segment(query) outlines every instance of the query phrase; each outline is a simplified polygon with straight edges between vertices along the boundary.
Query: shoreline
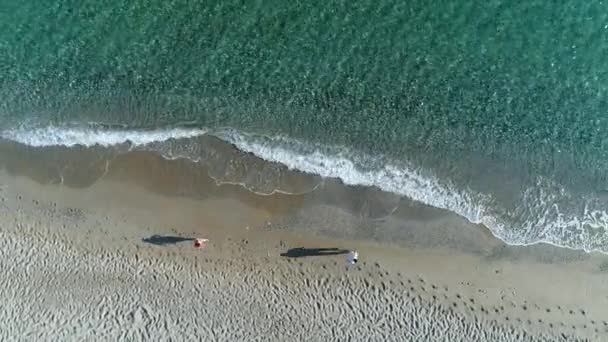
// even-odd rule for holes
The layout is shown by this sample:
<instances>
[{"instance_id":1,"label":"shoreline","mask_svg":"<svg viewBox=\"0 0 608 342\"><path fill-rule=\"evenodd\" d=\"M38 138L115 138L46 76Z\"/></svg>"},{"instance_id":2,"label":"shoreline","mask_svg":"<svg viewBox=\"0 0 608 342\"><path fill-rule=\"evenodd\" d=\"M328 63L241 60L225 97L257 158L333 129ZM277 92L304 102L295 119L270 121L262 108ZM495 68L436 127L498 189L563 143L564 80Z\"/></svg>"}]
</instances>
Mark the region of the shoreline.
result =
<instances>
[{"instance_id":1,"label":"shoreline","mask_svg":"<svg viewBox=\"0 0 608 342\"><path fill-rule=\"evenodd\" d=\"M286 210L268 205L252 205L248 198L212 191L204 198L190 198L151 191L143 184L121 179L104 178L87 187L75 188L52 184L42 185L25 177L9 175L3 172L0 177L2 199L1 222L6 260L24 260L4 267L17 273L27 270L26 275L9 277L6 287L25 292L13 305L16 311L40 309L35 299L42 297L48 317L37 317L51 327L54 322L69 321L67 308L53 296L67 296L77 302L98 301L97 309L112 312L120 317L140 316L141 321L151 323L155 320L140 313L158 304L154 297L164 291L171 293L172 314L183 319L186 312L198 312L217 324L196 336L211 337L216 330L238 334L221 336L261 336L238 310L239 305L226 297L225 287L253 293L255 304L249 314L267 315L269 321L282 321L272 312L277 310L289 317L289 325L269 329L268 339L280 339L281 333L303 336L312 333L296 323L305 319L308 324L321 324L316 339L335 338L337 326L349 326L358 338L408 340L470 340L471 334L487 340L600 340L608 334L607 290L608 258L598 254L574 253L552 246L514 247L505 245L493 237L480 235L474 226L469 234L457 225L467 223L446 215L416 226L406 224L408 235L390 240L380 232L389 235L406 223L388 220L382 227L367 226L348 210L327 205L308 205ZM361 261L355 266L347 266L343 255L288 258L280 255L297 247L358 249ZM203 287L230 303L226 313L205 309L190 300ZM293 315L312 304L317 305L314 316L326 317L327 325ZM49 330L40 325L29 330L51 337L70 336L60 325ZM108 336L114 336L122 329L143 334L144 330L118 320ZM210 245L204 250L193 249L190 240L176 241L196 237L210 238ZM7 331L26 331L26 327L8 320L6 308L3 315ZM190 339L182 335L159 331L148 327L159 338ZM60 288L43 283L43 279L62 282L63 277L76 283ZM153 245L155 235L172 238L175 244ZM390 334L406 334L416 328L426 334L400 338ZM40 265L39 252L46 259L59 260L49 271L47 261ZM385 322L384 329L376 331L374 319ZM156 311L159 320L170 322L174 319ZM191 330L204 322L196 321L181 328ZM80 336L99 336L83 327ZM279 308L286 305L295 313L285 313ZM42 279L30 270L43 269ZM87 318L96 325L104 322L94 317ZM104 293L80 287L79 282ZM98 289L105 283L111 293ZM139 284L127 289L122 284ZM346 234L339 237L332 228ZM343 312L346 301L351 309ZM334 307L341 313L333 317ZM117 265L115 270L106 263Z\"/></svg>"},{"instance_id":2,"label":"shoreline","mask_svg":"<svg viewBox=\"0 0 608 342\"><path fill-rule=\"evenodd\" d=\"M407 221L415 221L414 226L430 218L447 217L467 231L474 229L483 236L492 235L488 240L497 239L510 246L530 247L548 245L569 250L575 253L582 252L590 254L597 253L608 255L598 250L585 250L547 241L540 241L528 244L516 244L508 242L483 224L472 223L460 215L447 210L430 206L374 187L344 184L340 179L328 178L291 169L282 164L263 160L250 153L239 150L234 146L212 135L204 135L195 140L202 158L198 163L180 155L170 160L160 152L137 147L133 149L126 143L110 147L96 146L57 146L35 147L0 139L0 168L8 170L11 174L27 176L42 184L57 183L77 188L89 187L100 179L114 179L138 183L150 191L168 195L202 198L211 194L219 196L238 197L253 206L282 211L287 211L318 203L342 208L350 212L359 214L370 220L389 220L394 217ZM166 147L171 150L182 143L180 139L169 143ZM394 231L398 236L403 233Z\"/></svg>"}]
</instances>

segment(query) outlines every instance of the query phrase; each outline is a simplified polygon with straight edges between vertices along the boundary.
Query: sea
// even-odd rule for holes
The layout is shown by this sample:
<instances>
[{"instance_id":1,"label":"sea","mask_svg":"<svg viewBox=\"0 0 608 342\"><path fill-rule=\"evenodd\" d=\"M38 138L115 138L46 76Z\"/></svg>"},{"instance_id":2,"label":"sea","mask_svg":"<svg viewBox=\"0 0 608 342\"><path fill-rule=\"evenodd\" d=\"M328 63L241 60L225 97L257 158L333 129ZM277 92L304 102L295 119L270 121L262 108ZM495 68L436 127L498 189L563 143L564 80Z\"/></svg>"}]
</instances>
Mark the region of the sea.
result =
<instances>
[{"instance_id":1,"label":"sea","mask_svg":"<svg viewBox=\"0 0 608 342\"><path fill-rule=\"evenodd\" d=\"M19 144L42 151L50 147L122 153L118 146L148 150L170 160L180 158L204 163L205 149L201 136L213 136L243 152L300 172L338 180L347 185L369 187L452 212L483 226L506 243L516 245L543 243L591 252L608 252L608 3L599 0L527 1L486 0L440 2L384 0L314 1L68 0L45 2L26 0L1 0L0 5L0 135L2 144ZM288 192L278 181L274 190ZM242 181L255 184L259 176Z\"/></svg>"}]
</instances>

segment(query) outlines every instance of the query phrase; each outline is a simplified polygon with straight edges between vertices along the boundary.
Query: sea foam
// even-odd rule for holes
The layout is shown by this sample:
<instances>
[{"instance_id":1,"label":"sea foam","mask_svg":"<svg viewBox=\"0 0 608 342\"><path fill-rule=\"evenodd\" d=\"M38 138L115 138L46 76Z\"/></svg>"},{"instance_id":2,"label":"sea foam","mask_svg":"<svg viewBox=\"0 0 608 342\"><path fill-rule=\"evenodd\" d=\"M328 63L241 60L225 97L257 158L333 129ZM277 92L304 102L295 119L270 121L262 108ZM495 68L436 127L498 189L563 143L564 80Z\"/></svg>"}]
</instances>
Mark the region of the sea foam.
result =
<instances>
[{"instance_id":1,"label":"sea foam","mask_svg":"<svg viewBox=\"0 0 608 342\"><path fill-rule=\"evenodd\" d=\"M178 128L147 130L112 130L93 128L69 127L61 127L50 126L46 127L30 129L25 128L11 129L0 132L0 137L34 147L57 146L64 146L71 147L80 145L85 147L100 146L111 146L129 142L136 146L140 146L158 142L162 142L171 139L191 138L205 134L208 131L201 129L192 129Z\"/></svg>"}]
</instances>

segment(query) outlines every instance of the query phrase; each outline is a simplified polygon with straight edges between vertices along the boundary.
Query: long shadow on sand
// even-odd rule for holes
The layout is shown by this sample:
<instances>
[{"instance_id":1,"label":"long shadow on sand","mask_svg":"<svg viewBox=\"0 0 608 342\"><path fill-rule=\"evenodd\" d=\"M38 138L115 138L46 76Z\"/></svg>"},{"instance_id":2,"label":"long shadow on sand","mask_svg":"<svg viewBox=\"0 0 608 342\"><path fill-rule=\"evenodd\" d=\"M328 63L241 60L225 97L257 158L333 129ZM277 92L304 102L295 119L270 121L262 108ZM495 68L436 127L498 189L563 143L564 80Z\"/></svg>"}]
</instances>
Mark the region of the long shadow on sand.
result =
<instances>
[{"instance_id":1,"label":"long shadow on sand","mask_svg":"<svg viewBox=\"0 0 608 342\"><path fill-rule=\"evenodd\" d=\"M189 238L176 236L170 236L154 235L152 236L147 238L143 238L142 241L148 243L156 245L165 245L176 244L180 242L189 241L193 241L194 239L193 238Z\"/></svg>"},{"instance_id":2,"label":"long shadow on sand","mask_svg":"<svg viewBox=\"0 0 608 342\"><path fill-rule=\"evenodd\" d=\"M290 249L286 252L280 254L281 256L293 258L313 256L319 256L336 255L345 254L349 253L349 250L334 248L308 248L300 247L298 248L294 248Z\"/></svg>"}]
</instances>

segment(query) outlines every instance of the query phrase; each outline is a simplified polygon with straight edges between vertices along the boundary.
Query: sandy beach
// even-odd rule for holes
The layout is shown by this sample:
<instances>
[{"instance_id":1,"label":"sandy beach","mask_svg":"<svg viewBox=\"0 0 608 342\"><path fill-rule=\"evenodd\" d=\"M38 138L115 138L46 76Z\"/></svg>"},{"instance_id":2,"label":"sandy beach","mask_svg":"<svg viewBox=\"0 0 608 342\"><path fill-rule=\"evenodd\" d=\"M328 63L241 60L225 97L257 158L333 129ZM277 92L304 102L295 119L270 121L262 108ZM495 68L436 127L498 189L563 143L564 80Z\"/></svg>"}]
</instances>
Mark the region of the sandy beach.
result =
<instances>
[{"instance_id":1,"label":"sandy beach","mask_svg":"<svg viewBox=\"0 0 608 342\"><path fill-rule=\"evenodd\" d=\"M410 341L415 342L608 341L608 62L608 14L605 1L348 1L194 1L184 0L106 1L54 1L0 0L0 341Z\"/></svg>"},{"instance_id":2,"label":"sandy beach","mask_svg":"<svg viewBox=\"0 0 608 342\"><path fill-rule=\"evenodd\" d=\"M135 182L133 169L124 165L105 172L96 182L78 187L34 178L24 167L0 174L0 264L4 274L1 285L0 340L75 340L334 341L599 341L608 337L608 257L547 246L514 247L505 245L479 227L434 209L403 203L391 215L380 218L363 217L354 210L286 195L257 195L230 185L208 185L207 195L194 198L167 193L167 173L162 184L150 174ZM356 249L360 254L359 264L349 266L342 251ZM209 245L203 249L193 248L193 237L209 238Z\"/></svg>"}]
</instances>

